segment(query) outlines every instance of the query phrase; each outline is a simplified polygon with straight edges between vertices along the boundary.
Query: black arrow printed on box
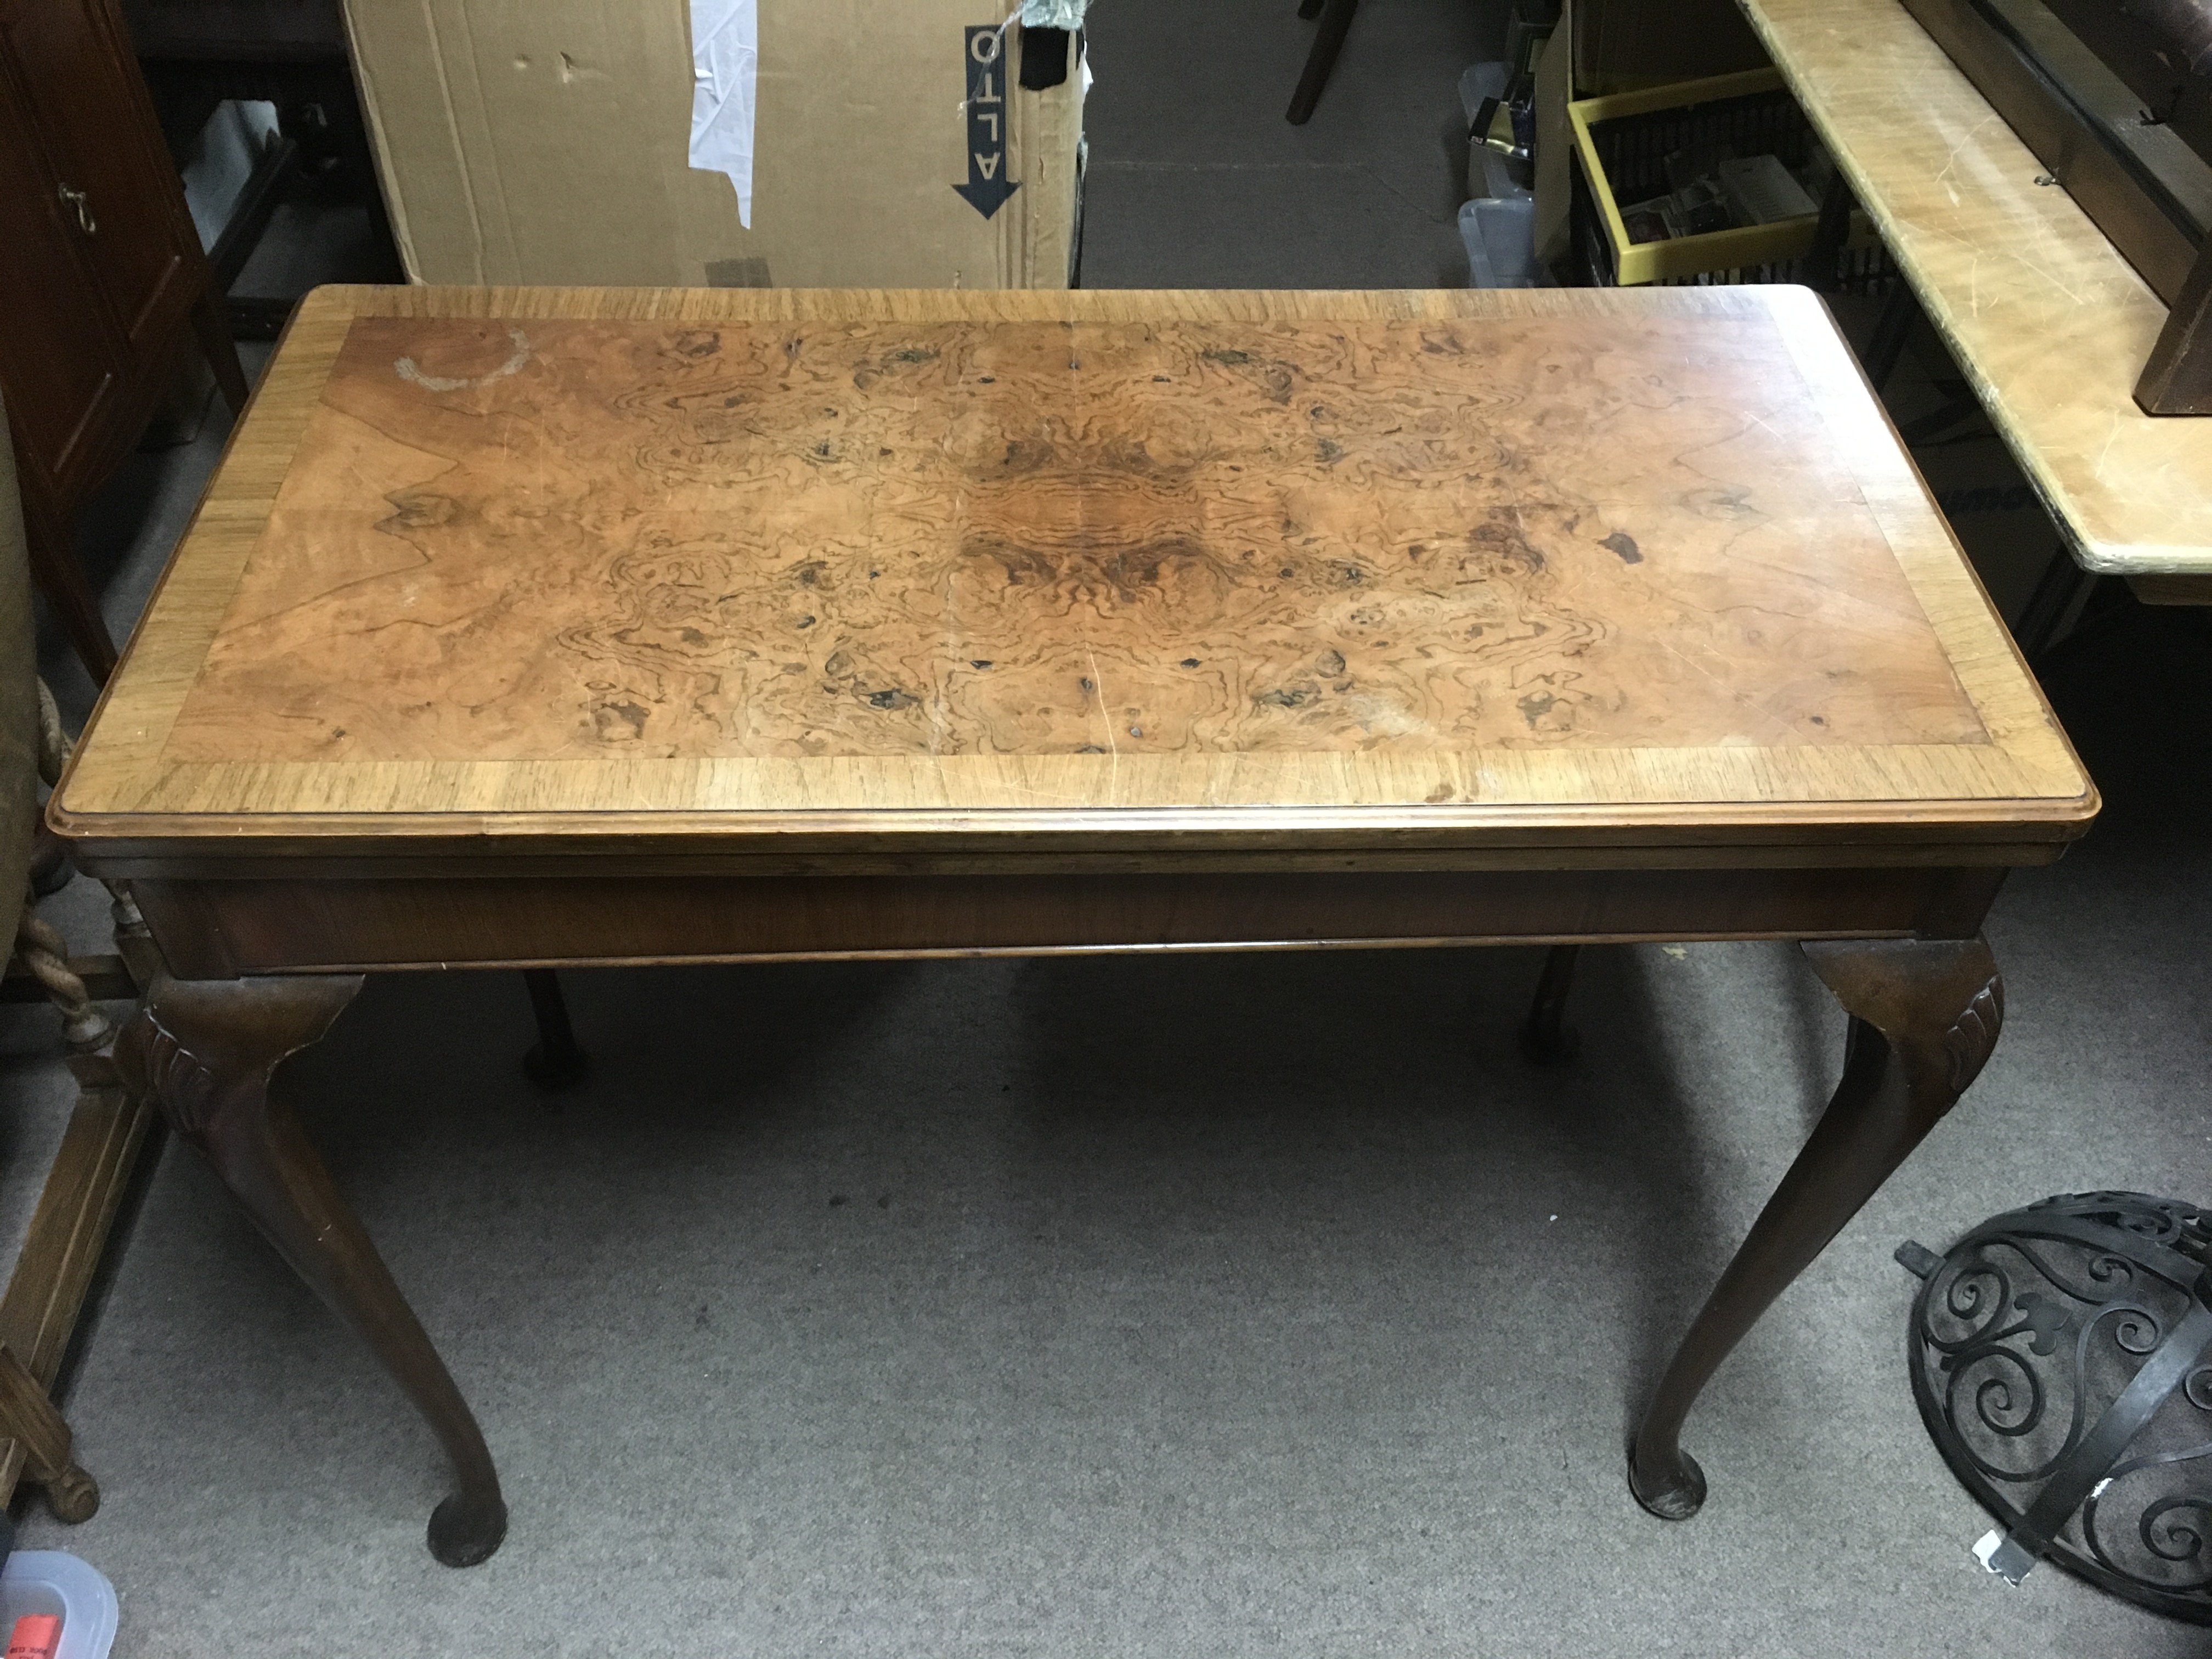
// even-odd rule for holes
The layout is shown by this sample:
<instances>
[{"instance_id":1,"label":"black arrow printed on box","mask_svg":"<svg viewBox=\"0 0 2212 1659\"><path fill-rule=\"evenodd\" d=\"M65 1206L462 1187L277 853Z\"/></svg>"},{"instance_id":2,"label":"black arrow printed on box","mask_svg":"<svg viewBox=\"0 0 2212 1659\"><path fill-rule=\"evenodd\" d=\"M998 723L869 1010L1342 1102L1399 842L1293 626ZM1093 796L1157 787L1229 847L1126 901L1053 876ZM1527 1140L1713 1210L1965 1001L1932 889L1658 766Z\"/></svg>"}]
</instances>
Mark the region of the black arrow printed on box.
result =
<instances>
[{"instance_id":1,"label":"black arrow printed on box","mask_svg":"<svg viewBox=\"0 0 2212 1659\"><path fill-rule=\"evenodd\" d=\"M964 44L968 159L968 180L952 186L988 220L1019 185L1006 178L1006 112L1003 27L966 27Z\"/></svg>"}]
</instances>

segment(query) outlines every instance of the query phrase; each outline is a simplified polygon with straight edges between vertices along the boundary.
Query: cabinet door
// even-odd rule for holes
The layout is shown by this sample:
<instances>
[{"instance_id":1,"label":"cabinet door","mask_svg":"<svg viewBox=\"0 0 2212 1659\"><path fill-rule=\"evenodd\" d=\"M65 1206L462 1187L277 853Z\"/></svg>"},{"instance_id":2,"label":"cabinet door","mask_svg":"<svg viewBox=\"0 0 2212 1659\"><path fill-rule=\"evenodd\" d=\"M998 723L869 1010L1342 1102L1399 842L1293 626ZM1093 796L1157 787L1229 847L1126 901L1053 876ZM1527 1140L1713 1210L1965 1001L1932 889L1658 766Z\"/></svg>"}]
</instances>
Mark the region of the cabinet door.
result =
<instances>
[{"instance_id":1,"label":"cabinet door","mask_svg":"<svg viewBox=\"0 0 2212 1659\"><path fill-rule=\"evenodd\" d=\"M21 64L11 59L5 32L0 30L0 386L5 388L9 423L26 466L25 489L44 492L49 502L72 495L108 422L108 410L120 396L125 368L116 328L94 283L73 212L68 215L26 116Z\"/></svg>"},{"instance_id":2,"label":"cabinet door","mask_svg":"<svg viewBox=\"0 0 2212 1659\"><path fill-rule=\"evenodd\" d=\"M40 138L56 187L73 193L59 202L76 231L101 289L134 352L167 343L189 285L181 236L191 234L181 205L181 186L161 141L149 98L109 0L0 0L0 53L14 59L15 83L7 88Z\"/></svg>"}]
</instances>

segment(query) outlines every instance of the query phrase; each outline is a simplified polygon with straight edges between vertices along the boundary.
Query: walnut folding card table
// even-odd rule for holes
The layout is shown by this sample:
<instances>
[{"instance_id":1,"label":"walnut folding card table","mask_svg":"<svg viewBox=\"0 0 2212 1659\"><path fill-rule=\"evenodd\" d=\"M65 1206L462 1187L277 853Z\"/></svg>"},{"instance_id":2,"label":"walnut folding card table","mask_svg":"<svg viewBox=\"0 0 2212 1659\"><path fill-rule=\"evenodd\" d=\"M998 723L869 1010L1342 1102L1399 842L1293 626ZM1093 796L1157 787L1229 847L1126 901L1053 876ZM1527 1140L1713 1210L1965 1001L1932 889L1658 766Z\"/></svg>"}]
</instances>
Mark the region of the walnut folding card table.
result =
<instances>
[{"instance_id":1,"label":"walnut folding card table","mask_svg":"<svg viewBox=\"0 0 2212 1659\"><path fill-rule=\"evenodd\" d=\"M1582 941L1795 939L1854 1018L1838 1092L1674 1356L1636 1434L1629 1480L1647 1509L1685 1517L1705 1490L1677 1435L1697 1393L1734 1344L1973 1080L1997 1036L2002 992L1978 927L2008 867L2051 861L2094 817L2097 798L1816 298L1773 289L1347 294L322 289L301 307L49 811L83 866L131 883L168 963L118 1053L309 1283L367 1339L441 1437L458 1482L429 1527L440 1559L483 1559L506 1528L495 1467L462 1396L270 1079L281 1060L322 1035L370 972L504 966L542 973L562 963L1541 941L1555 948L1524 1036L1533 1058L1559 1058L1572 949Z\"/></svg>"}]
</instances>

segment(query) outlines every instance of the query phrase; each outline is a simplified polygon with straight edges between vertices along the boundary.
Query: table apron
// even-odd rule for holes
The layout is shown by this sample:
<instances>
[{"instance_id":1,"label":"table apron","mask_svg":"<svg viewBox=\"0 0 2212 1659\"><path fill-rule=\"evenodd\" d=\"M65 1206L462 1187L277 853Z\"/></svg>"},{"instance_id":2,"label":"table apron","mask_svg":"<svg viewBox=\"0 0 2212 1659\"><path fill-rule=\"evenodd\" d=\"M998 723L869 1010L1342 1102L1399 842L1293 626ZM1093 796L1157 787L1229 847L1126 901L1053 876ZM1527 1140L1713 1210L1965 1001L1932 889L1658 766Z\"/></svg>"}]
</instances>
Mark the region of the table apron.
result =
<instances>
[{"instance_id":1,"label":"table apron","mask_svg":"<svg viewBox=\"0 0 2212 1659\"><path fill-rule=\"evenodd\" d=\"M2006 873L1995 868L1880 867L1849 869L1693 869L1150 874L214 880L139 879L132 890L175 975L198 980L270 973L569 963L1521 942L1972 936Z\"/></svg>"}]
</instances>

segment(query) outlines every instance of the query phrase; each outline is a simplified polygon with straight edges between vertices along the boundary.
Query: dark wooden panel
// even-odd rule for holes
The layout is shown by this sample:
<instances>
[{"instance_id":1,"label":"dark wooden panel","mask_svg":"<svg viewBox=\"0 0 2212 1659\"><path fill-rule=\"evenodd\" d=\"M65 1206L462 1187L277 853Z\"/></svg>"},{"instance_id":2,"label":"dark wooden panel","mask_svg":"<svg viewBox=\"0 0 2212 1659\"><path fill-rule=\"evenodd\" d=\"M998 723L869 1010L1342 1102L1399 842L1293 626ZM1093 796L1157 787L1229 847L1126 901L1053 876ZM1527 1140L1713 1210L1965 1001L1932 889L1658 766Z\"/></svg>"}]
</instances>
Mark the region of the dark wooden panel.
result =
<instances>
[{"instance_id":1,"label":"dark wooden panel","mask_svg":"<svg viewBox=\"0 0 2212 1659\"><path fill-rule=\"evenodd\" d=\"M79 1099L56 1155L5 1292L0 1294L0 1341L17 1355L41 1384L50 1384L58 1372L155 1111L152 1101L133 1099L121 1088L104 1056L82 1062Z\"/></svg>"},{"instance_id":2,"label":"dark wooden panel","mask_svg":"<svg viewBox=\"0 0 2212 1659\"><path fill-rule=\"evenodd\" d=\"M2127 578L2129 587L2140 602L2148 605L2212 605L2212 574L2136 574Z\"/></svg>"},{"instance_id":3,"label":"dark wooden panel","mask_svg":"<svg viewBox=\"0 0 2212 1659\"><path fill-rule=\"evenodd\" d=\"M112 343L112 326L94 289L73 214L65 222L53 178L32 127L25 65L16 58L13 20L0 18L0 295L5 295L7 315L0 331L0 384L6 387L9 422L28 489L52 497L78 465L118 388L121 366Z\"/></svg>"},{"instance_id":4,"label":"dark wooden panel","mask_svg":"<svg viewBox=\"0 0 2212 1659\"><path fill-rule=\"evenodd\" d=\"M2206 240L2179 294L2174 297L2167 322L2161 330L2135 390L2136 401L2148 414L2162 415L2212 415L2212 239Z\"/></svg>"},{"instance_id":5,"label":"dark wooden panel","mask_svg":"<svg viewBox=\"0 0 2212 1659\"><path fill-rule=\"evenodd\" d=\"M2208 161L2212 161L2212 2L2195 0L2046 0L2046 3L2142 100L2146 109L2160 117Z\"/></svg>"},{"instance_id":6,"label":"dark wooden panel","mask_svg":"<svg viewBox=\"0 0 2212 1659\"><path fill-rule=\"evenodd\" d=\"M1611 841L1595 836L1549 846L1479 845L1457 847L1413 836L1373 847L1316 832L1304 844L1209 850L1132 831L1128 846L1115 848L1103 837L1068 836L1065 846L979 854L933 847L842 853L805 842L769 853L729 848L654 851L616 843L590 855L589 875L599 879L809 877L1203 875L1305 872L1340 874L1521 870L1979 867L1996 872L2055 863L2066 847L2056 842L1893 842L1754 843L1715 836L1708 848ZM331 856L302 835L240 846L172 848L105 842L96 852L72 849L79 870L115 881L218 882L315 879L333 881L574 877L578 858L517 848L511 839L489 836L436 849L395 838L391 856ZM2212 603L2210 592L2187 603Z\"/></svg>"},{"instance_id":7,"label":"dark wooden panel","mask_svg":"<svg viewBox=\"0 0 2212 1659\"><path fill-rule=\"evenodd\" d=\"M157 1111L152 1099L133 1097L119 1087L106 1056L77 1060L80 1097L48 1175L0 1304L0 1344L17 1358L40 1387L50 1387L58 1373ZM9 1501L24 1469L26 1448L21 1440L0 1437L0 1501Z\"/></svg>"},{"instance_id":8,"label":"dark wooden panel","mask_svg":"<svg viewBox=\"0 0 2212 1659\"><path fill-rule=\"evenodd\" d=\"M1784 938L1972 933L2002 877L1986 870L1514 871L1509 872L1242 875L384 881L140 882L135 890L152 929L179 975L210 978L289 969L1041 951L1580 939Z\"/></svg>"},{"instance_id":9,"label":"dark wooden panel","mask_svg":"<svg viewBox=\"0 0 2212 1659\"><path fill-rule=\"evenodd\" d=\"M2196 252L2191 233L2166 212L2138 171L2019 44L1995 27L1976 0L1904 0L1906 9L1942 46L2159 295L2171 304L2180 291Z\"/></svg>"},{"instance_id":10,"label":"dark wooden panel","mask_svg":"<svg viewBox=\"0 0 2212 1659\"><path fill-rule=\"evenodd\" d=\"M60 184L84 194L84 221L70 216L101 289L133 349L144 353L167 344L176 319L189 303L187 257L179 222L180 196L143 82L107 0L16 0L0 12L21 75L18 91L44 142L51 168Z\"/></svg>"}]
</instances>

